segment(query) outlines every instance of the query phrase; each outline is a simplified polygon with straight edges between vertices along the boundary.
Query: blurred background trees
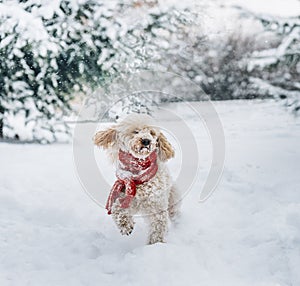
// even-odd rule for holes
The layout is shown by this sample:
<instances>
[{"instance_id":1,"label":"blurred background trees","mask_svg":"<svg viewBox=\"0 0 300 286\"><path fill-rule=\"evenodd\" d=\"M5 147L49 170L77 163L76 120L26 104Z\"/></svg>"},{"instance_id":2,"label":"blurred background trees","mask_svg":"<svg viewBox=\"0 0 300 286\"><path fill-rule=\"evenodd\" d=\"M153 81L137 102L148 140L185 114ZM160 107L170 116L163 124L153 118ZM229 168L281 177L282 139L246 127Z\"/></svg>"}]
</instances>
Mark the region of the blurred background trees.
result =
<instances>
[{"instance_id":1,"label":"blurred background trees","mask_svg":"<svg viewBox=\"0 0 300 286\"><path fill-rule=\"evenodd\" d=\"M70 129L64 120L73 112L76 105L84 95L100 87L106 88L114 77L143 69L152 69L174 72L195 81L212 100L250 99L257 98L277 98L284 99L288 107L295 112L299 111L300 79L300 17L285 18L266 15L256 14L240 7L231 8L235 14L236 28L215 35L205 29L205 14L190 7L177 8L172 5L159 5L159 1L127 1L67 0L53 1L25 0L8 0L0 2L0 138L45 142L67 140ZM201 95L185 90L184 94L185 100L202 100ZM106 98L96 98L97 102L111 99L108 91ZM249 23L253 23L261 28L254 30ZM163 101L176 100L176 98L159 98ZM142 100L132 99L142 106ZM225 7L215 6L221 10ZM246 29L244 23L248 23Z\"/></svg>"},{"instance_id":2,"label":"blurred background trees","mask_svg":"<svg viewBox=\"0 0 300 286\"><path fill-rule=\"evenodd\" d=\"M269 31L278 37L278 43L272 47L258 51L254 51L248 63L248 69L254 77L250 79L258 88L258 94L271 96L276 98L285 99L286 105L296 114L300 108L300 52L300 16L287 18L278 18L265 15L257 15L244 11L246 16L255 18L259 20L267 31Z\"/></svg>"}]
</instances>

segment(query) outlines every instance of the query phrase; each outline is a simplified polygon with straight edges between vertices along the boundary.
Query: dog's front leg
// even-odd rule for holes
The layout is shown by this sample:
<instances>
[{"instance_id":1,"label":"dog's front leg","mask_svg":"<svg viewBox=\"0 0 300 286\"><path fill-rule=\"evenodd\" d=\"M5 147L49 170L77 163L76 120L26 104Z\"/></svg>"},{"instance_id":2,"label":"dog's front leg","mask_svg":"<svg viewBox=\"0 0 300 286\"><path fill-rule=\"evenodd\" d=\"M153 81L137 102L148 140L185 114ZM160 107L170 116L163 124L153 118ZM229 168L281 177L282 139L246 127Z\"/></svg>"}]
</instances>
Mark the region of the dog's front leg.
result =
<instances>
[{"instance_id":1,"label":"dog's front leg","mask_svg":"<svg viewBox=\"0 0 300 286\"><path fill-rule=\"evenodd\" d=\"M165 242L165 236L167 232L168 226L168 215L167 211L162 211L157 213L147 216L147 219L149 223L150 231L148 239L148 244L153 244L159 242Z\"/></svg>"},{"instance_id":2,"label":"dog's front leg","mask_svg":"<svg viewBox=\"0 0 300 286\"><path fill-rule=\"evenodd\" d=\"M113 220L114 220L122 235L128 235L132 233L134 226L135 222L134 222L133 218L128 209L124 209L119 206L117 206L113 208L112 214Z\"/></svg>"},{"instance_id":3,"label":"dog's front leg","mask_svg":"<svg viewBox=\"0 0 300 286\"><path fill-rule=\"evenodd\" d=\"M178 219L180 215L180 211L181 201L180 194L174 185L172 188L171 188L168 200L168 211L170 220L175 223L177 219Z\"/></svg>"}]
</instances>

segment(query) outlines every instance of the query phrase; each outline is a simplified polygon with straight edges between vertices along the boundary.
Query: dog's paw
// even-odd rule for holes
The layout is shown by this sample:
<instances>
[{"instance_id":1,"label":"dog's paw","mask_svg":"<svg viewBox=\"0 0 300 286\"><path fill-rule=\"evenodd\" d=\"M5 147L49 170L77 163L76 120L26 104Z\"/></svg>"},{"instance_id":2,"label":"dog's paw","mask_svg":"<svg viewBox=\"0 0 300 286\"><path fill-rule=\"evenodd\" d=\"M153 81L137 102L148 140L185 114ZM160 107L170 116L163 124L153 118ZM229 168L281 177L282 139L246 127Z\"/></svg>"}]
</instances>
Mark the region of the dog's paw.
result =
<instances>
[{"instance_id":1,"label":"dog's paw","mask_svg":"<svg viewBox=\"0 0 300 286\"><path fill-rule=\"evenodd\" d=\"M134 224L130 224L126 223L126 224L120 226L120 231L122 235L130 235L132 232L134 228Z\"/></svg>"},{"instance_id":2,"label":"dog's paw","mask_svg":"<svg viewBox=\"0 0 300 286\"><path fill-rule=\"evenodd\" d=\"M114 220L122 235L130 235L132 232L133 231L135 222L134 221L132 216L128 214L127 215L127 210L122 209L118 207L114 206L114 208L112 214Z\"/></svg>"},{"instance_id":3,"label":"dog's paw","mask_svg":"<svg viewBox=\"0 0 300 286\"><path fill-rule=\"evenodd\" d=\"M150 245L158 243L166 243L165 239L161 237L150 237L148 240L148 245Z\"/></svg>"}]
</instances>

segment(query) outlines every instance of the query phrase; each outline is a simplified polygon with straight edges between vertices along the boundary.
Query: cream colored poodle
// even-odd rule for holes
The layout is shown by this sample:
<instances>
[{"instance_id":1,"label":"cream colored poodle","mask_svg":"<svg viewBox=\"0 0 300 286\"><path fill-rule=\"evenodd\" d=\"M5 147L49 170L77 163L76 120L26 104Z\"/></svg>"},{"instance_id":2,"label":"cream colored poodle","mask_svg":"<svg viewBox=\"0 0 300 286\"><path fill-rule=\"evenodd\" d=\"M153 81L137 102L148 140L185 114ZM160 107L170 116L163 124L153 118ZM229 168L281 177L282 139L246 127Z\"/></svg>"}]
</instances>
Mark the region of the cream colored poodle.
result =
<instances>
[{"instance_id":1,"label":"cream colored poodle","mask_svg":"<svg viewBox=\"0 0 300 286\"><path fill-rule=\"evenodd\" d=\"M102 147L107 150L116 166L116 174L117 180L113 186L106 205L106 208L113 218L121 233L128 235L132 233L135 223L132 215L139 214L143 215L149 225L150 233L149 231L148 243L164 242L166 233L168 228L168 218L175 220L179 213L179 194L173 186L172 181L165 163L169 159L174 157L174 151L171 145L161 131L155 126L152 118L147 115L134 113L129 115L120 123L106 130L97 132L94 137L94 143L98 146Z\"/></svg>"}]
</instances>

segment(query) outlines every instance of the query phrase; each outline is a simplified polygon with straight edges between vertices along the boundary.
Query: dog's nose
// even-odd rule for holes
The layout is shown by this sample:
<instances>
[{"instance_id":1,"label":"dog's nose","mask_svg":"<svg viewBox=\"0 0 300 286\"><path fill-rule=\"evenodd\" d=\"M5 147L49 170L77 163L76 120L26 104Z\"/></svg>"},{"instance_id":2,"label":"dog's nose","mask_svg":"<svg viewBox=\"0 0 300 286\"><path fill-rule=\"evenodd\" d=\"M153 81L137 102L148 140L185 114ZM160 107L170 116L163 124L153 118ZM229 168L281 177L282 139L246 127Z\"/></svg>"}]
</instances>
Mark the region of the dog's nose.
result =
<instances>
[{"instance_id":1,"label":"dog's nose","mask_svg":"<svg viewBox=\"0 0 300 286\"><path fill-rule=\"evenodd\" d=\"M146 146L150 145L150 141L151 142L149 139L142 139L141 141L142 145Z\"/></svg>"}]
</instances>

